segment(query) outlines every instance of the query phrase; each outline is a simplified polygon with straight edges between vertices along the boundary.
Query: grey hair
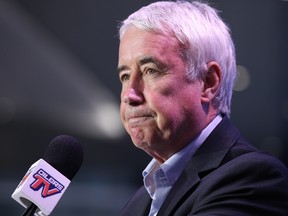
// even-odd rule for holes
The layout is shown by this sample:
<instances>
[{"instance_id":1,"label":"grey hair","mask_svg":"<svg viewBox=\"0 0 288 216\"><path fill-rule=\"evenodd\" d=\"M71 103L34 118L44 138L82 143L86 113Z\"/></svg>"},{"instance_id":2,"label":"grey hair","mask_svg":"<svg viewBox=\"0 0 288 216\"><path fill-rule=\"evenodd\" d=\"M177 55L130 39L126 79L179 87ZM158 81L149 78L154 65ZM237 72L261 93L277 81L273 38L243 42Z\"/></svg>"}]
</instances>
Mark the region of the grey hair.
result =
<instances>
[{"instance_id":1,"label":"grey hair","mask_svg":"<svg viewBox=\"0 0 288 216\"><path fill-rule=\"evenodd\" d=\"M214 61L219 64L222 74L222 79L219 90L212 103L220 112L229 116L233 89L236 76L236 64L235 49L228 26L224 23L218 14L218 11L207 4L194 1L190 2L186 1L159 1L151 4L140 9L132 14L120 24L119 33L120 40L131 25L133 25L140 29L173 36L178 40L182 49L181 53L186 64L187 68L187 76L192 80L203 79L208 71L207 65L210 61Z\"/></svg>"}]
</instances>

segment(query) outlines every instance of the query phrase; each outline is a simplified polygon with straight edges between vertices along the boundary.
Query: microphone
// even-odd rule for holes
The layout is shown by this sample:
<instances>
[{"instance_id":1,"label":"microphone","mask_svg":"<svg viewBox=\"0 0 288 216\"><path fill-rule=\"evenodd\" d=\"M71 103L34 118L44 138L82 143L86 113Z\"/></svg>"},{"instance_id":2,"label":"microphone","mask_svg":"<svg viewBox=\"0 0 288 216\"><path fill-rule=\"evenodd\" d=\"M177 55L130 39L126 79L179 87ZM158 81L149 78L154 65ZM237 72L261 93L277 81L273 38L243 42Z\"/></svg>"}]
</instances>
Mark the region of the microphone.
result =
<instances>
[{"instance_id":1,"label":"microphone","mask_svg":"<svg viewBox=\"0 0 288 216\"><path fill-rule=\"evenodd\" d=\"M52 140L45 152L43 159L40 159L31 166L13 193L11 197L27 209L21 216L31 216L35 214L38 216L46 216L50 214L60 199L79 169L83 161L83 148L79 141L73 137L66 135L59 135Z\"/></svg>"}]
</instances>

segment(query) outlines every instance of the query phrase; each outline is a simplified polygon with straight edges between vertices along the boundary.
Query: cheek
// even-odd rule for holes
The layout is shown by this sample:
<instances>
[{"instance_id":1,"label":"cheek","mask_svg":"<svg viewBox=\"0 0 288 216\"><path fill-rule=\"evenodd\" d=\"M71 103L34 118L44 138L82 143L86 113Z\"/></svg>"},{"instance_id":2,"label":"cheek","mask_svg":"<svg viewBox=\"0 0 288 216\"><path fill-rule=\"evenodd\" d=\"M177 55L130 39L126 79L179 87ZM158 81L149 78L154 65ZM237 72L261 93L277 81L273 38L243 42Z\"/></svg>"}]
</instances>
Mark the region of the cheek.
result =
<instances>
[{"instance_id":1,"label":"cheek","mask_svg":"<svg viewBox=\"0 0 288 216\"><path fill-rule=\"evenodd\" d=\"M162 129L164 130L169 128L173 128L175 123L179 117L179 110L177 105L177 101L176 103L173 98L161 97L159 97L153 104L153 108L152 108L157 114L157 118L158 126Z\"/></svg>"},{"instance_id":2,"label":"cheek","mask_svg":"<svg viewBox=\"0 0 288 216\"><path fill-rule=\"evenodd\" d=\"M173 128L178 127L177 125L181 124L181 122L185 123L190 117L192 113L197 112L197 105L200 105L200 98L189 90L183 90L181 91L171 88L168 90L164 91L160 94L153 98L151 102L153 109L157 112L158 116L158 123L161 128L169 128L173 131Z\"/></svg>"},{"instance_id":3,"label":"cheek","mask_svg":"<svg viewBox=\"0 0 288 216\"><path fill-rule=\"evenodd\" d=\"M120 116L121 120L123 123L124 125L125 121L125 114L124 116L125 110L125 105L126 104L122 103L120 105Z\"/></svg>"}]
</instances>

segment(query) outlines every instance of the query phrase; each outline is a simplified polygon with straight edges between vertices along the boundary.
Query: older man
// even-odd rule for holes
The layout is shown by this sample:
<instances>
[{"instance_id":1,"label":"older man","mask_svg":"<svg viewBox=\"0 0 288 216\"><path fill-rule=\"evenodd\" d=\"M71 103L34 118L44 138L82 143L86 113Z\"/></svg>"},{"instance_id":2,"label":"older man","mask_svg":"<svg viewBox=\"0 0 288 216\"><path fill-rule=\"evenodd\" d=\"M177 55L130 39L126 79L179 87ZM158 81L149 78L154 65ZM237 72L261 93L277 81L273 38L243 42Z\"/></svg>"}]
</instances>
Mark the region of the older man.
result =
<instances>
[{"instance_id":1,"label":"older man","mask_svg":"<svg viewBox=\"0 0 288 216\"><path fill-rule=\"evenodd\" d=\"M143 172L144 186L140 188L123 209L122 215L129 216L147 215L152 216L218 215L236 216L241 215L288 215L288 175L287 168L278 160L268 155L261 153L241 137L238 131L232 124L229 119L232 90L236 74L235 51L228 27L222 21L215 10L206 4L197 2L157 2L142 8L131 15L122 23L119 33L120 37L118 72L122 83L121 102L121 119L134 144L153 157L151 161Z\"/></svg>"}]
</instances>

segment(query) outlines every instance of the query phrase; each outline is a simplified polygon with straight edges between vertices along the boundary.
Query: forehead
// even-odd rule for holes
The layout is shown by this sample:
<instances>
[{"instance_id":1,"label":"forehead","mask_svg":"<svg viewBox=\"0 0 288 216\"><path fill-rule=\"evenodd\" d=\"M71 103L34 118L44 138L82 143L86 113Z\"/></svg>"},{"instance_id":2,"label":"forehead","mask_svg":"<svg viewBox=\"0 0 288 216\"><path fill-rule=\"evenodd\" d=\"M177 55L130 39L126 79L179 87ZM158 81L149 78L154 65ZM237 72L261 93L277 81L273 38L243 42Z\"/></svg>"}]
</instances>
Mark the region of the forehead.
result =
<instances>
[{"instance_id":1,"label":"forehead","mask_svg":"<svg viewBox=\"0 0 288 216\"><path fill-rule=\"evenodd\" d=\"M170 58L174 56L180 56L180 51L179 44L175 37L158 33L142 30L133 26L130 26L123 36L120 41L119 52L119 61L128 61L137 58L142 58L145 56L150 56L161 59L161 58L165 58L169 57Z\"/></svg>"}]
</instances>

